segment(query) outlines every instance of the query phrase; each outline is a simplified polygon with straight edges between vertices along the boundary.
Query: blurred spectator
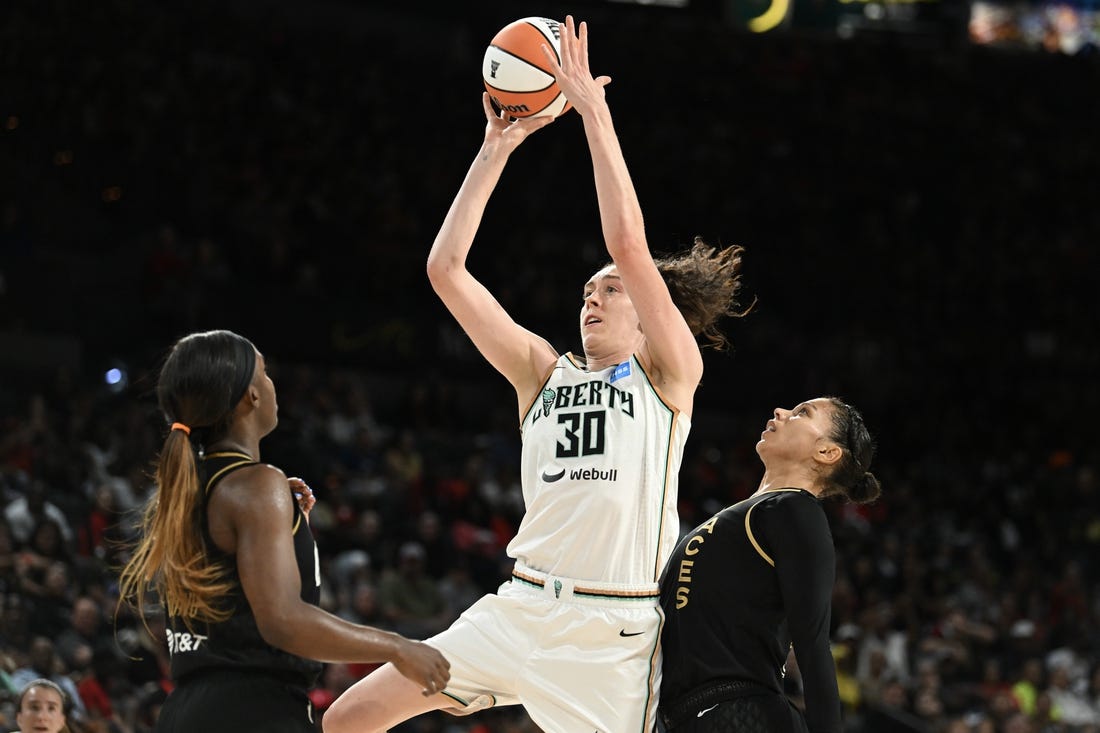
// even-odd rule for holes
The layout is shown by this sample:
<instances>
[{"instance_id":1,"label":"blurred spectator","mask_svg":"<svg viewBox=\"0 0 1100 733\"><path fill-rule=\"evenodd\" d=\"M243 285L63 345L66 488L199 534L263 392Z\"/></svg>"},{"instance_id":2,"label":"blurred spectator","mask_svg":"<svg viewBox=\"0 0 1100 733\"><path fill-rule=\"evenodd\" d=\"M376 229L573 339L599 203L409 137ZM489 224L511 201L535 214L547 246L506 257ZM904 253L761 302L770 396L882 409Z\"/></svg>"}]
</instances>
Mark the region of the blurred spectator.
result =
<instances>
[{"instance_id":1,"label":"blurred spectator","mask_svg":"<svg viewBox=\"0 0 1100 733\"><path fill-rule=\"evenodd\" d=\"M1032 715L1036 712L1037 700L1040 693L1046 686L1042 659L1037 658L1029 658L1024 662L1019 679L1012 685L1012 693L1017 705L1018 709L1026 715Z\"/></svg>"},{"instance_id":2,"label":"blurred spectator","mask_svg":"<svg viewBox=\"0 0 1100 733\"><path fill-rule=\"evenodd\" d=\"M856 675L867 687L872 679L881 680L886 677L907 681L909 674L909 659L908 640L905 633L894 628L896 613L894 606L888 601L884 599L866 608L859 619L862 632L859 639L856 668Z\"/></svg>"},{"instance_id":3,"label":"blurred spectator","mask_svg":"<svg viewBox=\"0 0 1100 733\"><path fill-rule=\"evenodd\" d=\"M1035 708L1030 717L1030 721L1034 730L1040 733L1066 733L1066 726L1060 722L1060 711L1055 709L1053 699L1049 692L1045 690L1039 693L1036 698Z\"/></svg>"},{"instance_id":4,"label":"blurred spectator","mask_svg":"<svg viewBox=\"0 0 1100 733\"><path fill-rule=\"evenodd\" d=\"M429 510L420 513L416 520L415 531L412 539L425 550L425 571L429 577L438 580L443 578L450 567L455 561L456 549L450 537L443 526L440 517L435 511Z\"/></svg>"},{"instance_id":5,"label":"blurred spectator","mask_svg":"<svg viewBox=\"0 0 1100 733\"><path fill-rule=\"evenodd\" d=\"M123 513L116 504L116 495L108 485L99 485L93 492L91 503L84 522L77 527L78 553L85 557L95 557L112 566L120 565L118 552L125 538L121 522Z\"/></svg>"},{"instance_id":6,"label":"blurred spectator","mask_svg":"<svg viewBox=\"0 0 1100 733\"><path fill-rule=\"evenodd\" d=\"M21 583L21 577L19 569L19 565L14 538L10 527L5 519L0 518L0 594L14 593L19 591Z\"/></svg>"},{"instance_id":7,"label":"blurred spectator","mask_svg":"<svg viewBox=\"0 0 1100 733\"><path fill-rule=\"evenodd\" d=\"M75 684L68 675L68 671L56 654L54 643L48 638L39 636L32 639L26 664L16 669L12 674L12 683L21 690L38 678L44 678L58 685L65 693L71 704L72 717L80 723L86 719L86 711Z\"/></svg>"},{"instance_id":8,"label":"blurred spectator","mask_svg":"<svg viewBox=\"0 0 1100 733\"><path fill-rule=\"evenodd\" d=\"M1066 664L1055 664L1049 670L1047 692L1050 698L1054 717L1060 722L1072 727L1100 726L1100 711L1089 698L1087 690L1087 681L1084 676L1078 679L1071 679L1071 667Z\"/></svg>"},{"instance_id":9,"label":"blurred spectator","mask_svg":"<svg viewBox=\"0 0 1100 733\"><path fill-rule=\"evenodd\" d=\"M68 565L59 561L50 561L45 567L41 586L29 583L24 585L24 594L29 612L28 629L32 634L45 636L52 639L58 638L70 624L72 612L72 575Z\"/></svg>"},{"instance_id":10,"label":"blurred spectator","mask_svg":"<svg viewBox=\"0 0 1100 733\"><path fill-rule=\"evenodd\" d=\"M892 681L886 684L878 701L868 706L863 719L863 730L875 733L931 733L922 719L912 713L906 690L900 681Z\"/></svg>"},{"instance_id":11,"label":"blurred spectator","mask_svg":"<svg viewBox=\"0 0 1100 733\"><path fill-rule=\"evenodd\" d=\"M101 651L113 652L115 646L110 640L110 634L103 634L103 615L97 602L88 596L80 596L73 602L68 622L56 638L57 651L63 663L70 669L82 669L90 664L95 653Z\"/></svg>"},{"instance_id":12,"label":"blurred spectator","mask_svg":"<svg viewBox=\"0 0 1100 733\"><path fill-rule=\"evenodd\" d=\"M134 688L145 689L151 685L170 692L171 686L169 671L169 654L167 646L166 625L163 614L149 609L143 623L117 631L118 644L127 661L125 667L128 683Z\"/></svg>"},{"instance_id":13,"label":"blurred spectator","mask_svg":"<svg viewBox=\"0 0 1100 733\"><path fill-rule=\"evenodd\" d=\"M356 581L351 584L347 592L347 604L337 609L337 614L350 622L382 628L389 628L392 622L383 614L378 601L378 591L375 585L368 581Z\"/></svg>"},{"instance_id":14,"label":"blurred spectator","mask_svg":"<svg viewBox=\"0 0 1100 733\"><path fill-rule=\"evenodd\" d=\"M17 544L25 545L31 542L33 533L46 521L53 522L60 535L61 543L70 543L73 539L73 532L68 519L61 509L47 499L47 488L45 482L38 478L32 478L24 496L19 497L12 501L5 507L4 514Z\"/></svg>"},{"instance_id":15,"label":"blurred spectator","mask_svg":"<svg viewBox=\"0 0 1100 733\"><path fill-rule=\"evenodd\" d=\"M70 710L71 700L66 692L53 681L43 678L30 680L22 689L17 701L16 721L18 725L18 733L68 733L69 729L67 723Z\"/></svg>"},{"instance_id":16,"label":"blurred spectator","mask_svg":"<svg viewBox=\"0 0 1100 733\"><path fill-rule=\"evenodd\" d=\"M89 729L106 733L123 733L127 727L115 705L114 698L126 694L130 690L122 688L121 681L124 677L121 669L122 661L111 649L100 649L95 652L90 662L80 668L80 680L77 685L78 694L87 712L86 724Z\"/></svg>"},{"instance_id":17,"label":"blurred spectator","mask_svg":"<svg viewBox=\"0 0 1100 733\"><path fill-rule=\"evenodd\" d=\"M469 561L462 556L458 556L454 561L445 575L438 583L438 588L448 612L449 621L447 625L484 595L483 589L475 583L469 569Z\"/></svg>"},{"instance_id":18,"label":"blurred spectator","mask_svg":"<svg viewBox=\"0 0 1100 733\"><path fill-rule=\"evenodd\" d=\"M450 620L450 614L438 586L438 582L427 575L424 567L426 555L422 546L415 542L405 542L398 552L397 568L385 571L381 579L379 589L379 603L383 616L391 628L407 637L421 639L427 638L445 629Z\"/></svg>"},{"instance_id":19,"label":"blurred spectator","mask_svg":"<svg viewBox=\"0 0 1100 733\"><path fill-rule=\"evenodd\" d=\"M140 689L135 713L133 721L133 733L153 733L160 710L167 696L167 691L157 685L147 685Z\"/></svg>"}]
</instances>

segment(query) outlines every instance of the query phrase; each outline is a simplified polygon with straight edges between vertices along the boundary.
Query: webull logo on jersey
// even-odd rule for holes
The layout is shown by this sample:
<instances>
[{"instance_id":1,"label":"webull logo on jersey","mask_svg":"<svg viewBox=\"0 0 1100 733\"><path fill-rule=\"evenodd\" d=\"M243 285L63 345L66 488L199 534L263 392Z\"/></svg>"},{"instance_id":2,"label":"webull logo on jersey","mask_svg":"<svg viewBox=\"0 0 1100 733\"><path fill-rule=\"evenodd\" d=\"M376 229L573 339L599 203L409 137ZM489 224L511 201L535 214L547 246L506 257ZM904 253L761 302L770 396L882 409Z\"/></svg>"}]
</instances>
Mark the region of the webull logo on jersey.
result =
<instances>
[{"instance_id":1,"label":"webull logo on jersey","mask_svg":"<svg viewBox=\"0 0 1100 733\"><path fill-rule=\"evenodd\" d=\"M552 464L541 472L541 478L546 483L554 483L568 476L571 481L617 481L618 468L602 469L582 467L569 469Z\"/></svg>"}]
</instances>

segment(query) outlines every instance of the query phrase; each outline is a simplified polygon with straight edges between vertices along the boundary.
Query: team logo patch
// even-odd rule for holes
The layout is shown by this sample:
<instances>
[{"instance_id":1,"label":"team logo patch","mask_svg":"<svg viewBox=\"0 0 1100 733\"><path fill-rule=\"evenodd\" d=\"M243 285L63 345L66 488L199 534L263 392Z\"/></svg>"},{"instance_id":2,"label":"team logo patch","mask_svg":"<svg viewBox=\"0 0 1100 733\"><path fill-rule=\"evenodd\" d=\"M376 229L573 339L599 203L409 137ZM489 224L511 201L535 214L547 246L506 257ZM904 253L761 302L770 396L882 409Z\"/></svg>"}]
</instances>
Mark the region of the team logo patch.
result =
<instances>
[{"instance_id":1,"label":"team logo patch","mask_svg":"<svg viewBox=\"0 0 1100 733\"><path fill-rule=\"evenodd\" d=\"M546 388L541 393L543 415L548 416L556 398L556 393L554 389L550 388Z\"/></svg>"}]
</instances>

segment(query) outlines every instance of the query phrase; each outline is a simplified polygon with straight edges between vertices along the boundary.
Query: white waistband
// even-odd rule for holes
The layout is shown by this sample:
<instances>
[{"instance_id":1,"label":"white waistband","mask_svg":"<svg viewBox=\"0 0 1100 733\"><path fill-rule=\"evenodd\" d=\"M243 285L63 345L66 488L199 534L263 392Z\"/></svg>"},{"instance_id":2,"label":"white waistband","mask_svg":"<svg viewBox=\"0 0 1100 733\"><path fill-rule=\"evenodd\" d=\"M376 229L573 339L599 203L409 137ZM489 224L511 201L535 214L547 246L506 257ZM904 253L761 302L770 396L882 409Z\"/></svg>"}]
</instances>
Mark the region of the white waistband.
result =
<instances>
[{"instance_id":1,"label":"white waistband","mask_svg":"<svg viewBox=\"0 0 1100 733\"><path fill-rule=\"evenodd\" d=\"M535 570L517 562L512 570L512 582L518 586L529 589L537 593L557 600L590 603L595 605L612 604L618 605L625 604L644 606L655 606L659 601L659 586L655 583L639 585L620 584L576 579L550 574Z\"/></svg>"}]
</instances>

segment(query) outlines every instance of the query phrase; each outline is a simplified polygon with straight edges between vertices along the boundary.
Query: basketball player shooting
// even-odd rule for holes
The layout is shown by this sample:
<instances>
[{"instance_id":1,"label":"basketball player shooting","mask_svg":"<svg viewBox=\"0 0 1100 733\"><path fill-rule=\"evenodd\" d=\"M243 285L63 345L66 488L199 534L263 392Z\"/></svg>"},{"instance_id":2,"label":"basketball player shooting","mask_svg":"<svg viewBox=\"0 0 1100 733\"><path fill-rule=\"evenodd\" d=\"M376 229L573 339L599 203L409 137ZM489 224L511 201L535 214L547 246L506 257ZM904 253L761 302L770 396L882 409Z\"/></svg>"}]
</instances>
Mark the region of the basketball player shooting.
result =
<instances>
[{"instance_id":1,"label":"basketball player shooting","mask_svg":"<svg viewBox=\"0 0 1100 733\"><path fill-rule=\"evenodd\" d=\"M719 316L733 314L741 249L716 250L701 244L677 259L655 261L648 248L639 205L604 94L610 78L589 73L587 26L568 17L561 31L561 59L544 47L545 61L570 104L580 113L592 159L603 234L611 262L586 280L578 319L584 355L560 354L544 339L517 324L465 265L488 201L512 152L531 134L550 123L552 116L509 121L493 111L486 93L482 101L487 120L483 143L434 241L426 266L432 287L483 355L514 386L522 440L521 468L526 513L507 553L515 562L510 581L469 607L449 629L425 641L449 659L451 676L446 688L429 697L388 663L350 688L325 713L326 733L362 733L385 730L433 708L464 715L494 705L523 705L538 727L551 732L633 733L654 728L660 677L658 577L678 537L677 474L703 364L696 333L724 341L713 327ZM706 293L677 303L669 290L676 292Z\"/></svg>"}]
</instances>

